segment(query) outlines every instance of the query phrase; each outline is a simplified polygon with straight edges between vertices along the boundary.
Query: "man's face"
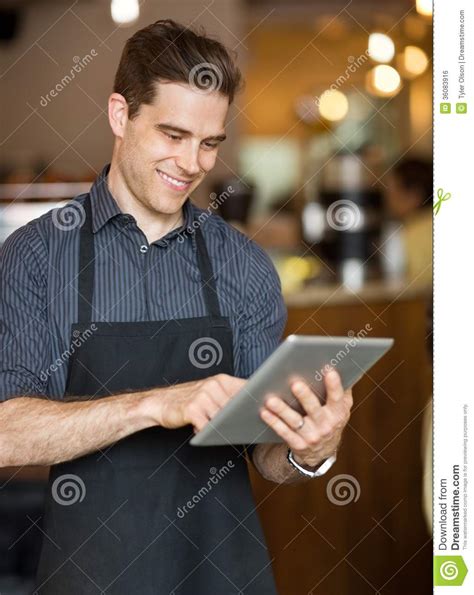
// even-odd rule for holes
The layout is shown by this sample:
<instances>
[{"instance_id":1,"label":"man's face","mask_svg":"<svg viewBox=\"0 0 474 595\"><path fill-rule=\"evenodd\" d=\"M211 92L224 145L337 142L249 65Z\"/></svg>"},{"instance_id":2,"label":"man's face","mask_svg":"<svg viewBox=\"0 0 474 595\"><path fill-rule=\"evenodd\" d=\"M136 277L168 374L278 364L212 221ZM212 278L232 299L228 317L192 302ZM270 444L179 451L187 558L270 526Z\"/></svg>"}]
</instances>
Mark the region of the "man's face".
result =
<instances>
[{"instance_id":1,"label":"man's face","mask_svg":"<svg viewBox=\"0 0 474 595\"><path fill-rule=\"evenodd\" d=\"M137 116L132 120L126 120L122 135L118 140L118 166L129 191L137 201L150 210L166 214L173 214L178 212L189 195L202 181L215 164L219 145L225 137L224 126L229 105L228 98L217 92L205 93L197 91L188 85L179 83L158 83L153 105L141 105Z\"/></svg>"}]
</instances>

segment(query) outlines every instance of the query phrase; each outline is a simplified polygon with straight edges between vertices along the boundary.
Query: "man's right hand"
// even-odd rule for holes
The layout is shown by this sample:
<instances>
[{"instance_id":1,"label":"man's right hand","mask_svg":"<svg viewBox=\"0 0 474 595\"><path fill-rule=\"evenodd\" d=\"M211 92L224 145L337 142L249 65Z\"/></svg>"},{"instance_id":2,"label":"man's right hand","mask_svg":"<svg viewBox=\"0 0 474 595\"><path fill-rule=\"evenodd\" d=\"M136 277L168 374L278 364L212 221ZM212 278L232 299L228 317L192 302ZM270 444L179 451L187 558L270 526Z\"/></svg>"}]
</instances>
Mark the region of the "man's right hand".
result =
<instances>
[{"instance_id":1,"label":"man's right hand","mask_svg":"<svg viewBox=\"0 0 474 595\"><path fill-rule=\"evenodd\" d=\"M150 395L145 401L145 406L148 412L155 420L158 425L171 429L175 429L189 424L193 425L195 433L201 430L226 404L245 384L246 380L224 374L220 374L201 380L189 382L168 387L164 390L150 391Z\"/></svg>"},{"instance_id":2,"label":"man's right hand","mask_svg":"<svg viewBox=\"0 0 474 595\"><path fill-rule=\"evenodd\" d=\"M141 392L123 393L97 399L83 399L62 402L41 397L19 396L0 403L0 467L31 465L50 465L64 462L103 448L136 432L153 426L160 425L170 429L192 424L196 432L202 429L209 421L240 389L247 381L228 375L220 374L206 379L163 388L156 388Z\"/></svg>"}]
</instances>

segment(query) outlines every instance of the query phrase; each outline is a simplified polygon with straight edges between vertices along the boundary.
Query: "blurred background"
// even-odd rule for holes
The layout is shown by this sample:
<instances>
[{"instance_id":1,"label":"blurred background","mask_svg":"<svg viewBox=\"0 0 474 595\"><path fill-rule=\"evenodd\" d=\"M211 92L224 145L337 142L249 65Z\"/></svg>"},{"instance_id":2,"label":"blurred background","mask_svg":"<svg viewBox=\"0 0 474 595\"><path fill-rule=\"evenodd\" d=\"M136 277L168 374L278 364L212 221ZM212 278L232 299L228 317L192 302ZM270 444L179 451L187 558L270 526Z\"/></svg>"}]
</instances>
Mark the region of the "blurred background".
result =
<instances>
[{"instance_id":1,"label":"blurred background","mask_svg":"<svg viewBox=\"0 0 474 595\"><path fill-rule=\"evenodd\" d=\"M282 487L266 482L250 467L254 491L271 554L280 595L432 593L430 513L431 477L430 430L431 397L432 157L432 35L431 2L424 0L277 0L151 1L121 0L0 0L0 244L17 227L89 188L91 182L110 159L113 140L107 118L107 101L124 42L138 29L162 17L203 28L235 52L247 84L230 111L227 135L215 169L192 197L200 207L210 206L267 250L279 271L289 315L286 333L341 336L394 336L396 346L354 388L355 403L336 466L323 478L302 485ZM40 540L45 469L0 469L0 592L5 595L30 593Z\"/></svg>"}]
</instances>

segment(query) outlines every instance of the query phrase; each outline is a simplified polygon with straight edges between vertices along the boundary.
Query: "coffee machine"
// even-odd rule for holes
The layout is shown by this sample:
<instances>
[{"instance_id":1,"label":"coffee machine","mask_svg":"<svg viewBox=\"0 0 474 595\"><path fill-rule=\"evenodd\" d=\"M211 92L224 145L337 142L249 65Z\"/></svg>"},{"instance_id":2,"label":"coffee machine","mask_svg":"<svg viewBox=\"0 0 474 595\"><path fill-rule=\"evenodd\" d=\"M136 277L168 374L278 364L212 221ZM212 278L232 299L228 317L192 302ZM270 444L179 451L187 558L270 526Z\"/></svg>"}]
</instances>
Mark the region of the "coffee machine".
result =
<instances>
[{"instance_id":1,"label":"coffee machine","mask_svg":"<svg viewBox=\"0 0 474 595\"><path fill-rule=\"evenodd\" d=\"M332 281L344 284L348 289L359 290L367 280L380 276L380 261L378 253L383 208L381 192L374 183L377 178L364 163L362 157L351 153L338 153L321 170L314 199L306 203L302 215L302 231L304 241L324 263L327 277Z\"/></svg>"}]
</instances>

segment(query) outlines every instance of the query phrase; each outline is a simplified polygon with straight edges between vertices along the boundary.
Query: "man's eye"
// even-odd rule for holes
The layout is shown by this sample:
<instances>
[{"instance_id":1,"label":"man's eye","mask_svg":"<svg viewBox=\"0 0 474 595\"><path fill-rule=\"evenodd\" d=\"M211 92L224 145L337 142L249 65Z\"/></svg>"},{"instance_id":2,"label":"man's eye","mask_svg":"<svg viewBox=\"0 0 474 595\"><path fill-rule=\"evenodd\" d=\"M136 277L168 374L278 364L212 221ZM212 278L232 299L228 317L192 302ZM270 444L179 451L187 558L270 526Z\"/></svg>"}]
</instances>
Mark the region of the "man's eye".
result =
<instances>
[{"instance_id":1,"label":"man's eye","mask_svg":"<svg viewBox=\"0 0 474 595\"><path fill-rule=\"evenodd\" d=\"M219 143L207 142L203 144L206 148L211 149L217 148Z\"/></svg>"},{"instance_id":2,"label":"man's eye","mask_svg":"<svg viewBox=\"0 0 474 595\"><path fill-rule=\"evenodd\" d=\"M165 133L164 133L167 137L173 140L178 141L176 140L181 140L181 137L176 135Z\"/></svg>"}]
</instances>

